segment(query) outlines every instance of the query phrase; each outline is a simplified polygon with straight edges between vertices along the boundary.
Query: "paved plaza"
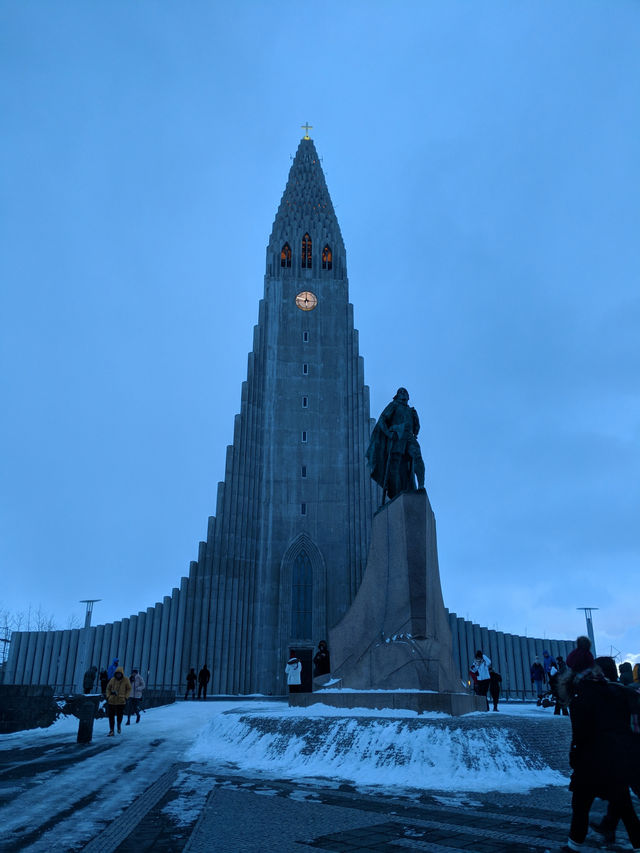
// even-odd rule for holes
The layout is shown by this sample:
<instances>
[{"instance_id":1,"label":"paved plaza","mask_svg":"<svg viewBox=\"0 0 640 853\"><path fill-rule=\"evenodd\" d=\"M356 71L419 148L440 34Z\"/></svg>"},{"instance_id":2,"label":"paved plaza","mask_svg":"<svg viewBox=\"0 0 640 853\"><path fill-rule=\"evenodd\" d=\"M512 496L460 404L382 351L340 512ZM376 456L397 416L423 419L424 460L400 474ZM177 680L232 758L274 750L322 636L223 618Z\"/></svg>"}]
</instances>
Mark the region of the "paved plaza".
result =
<instances>
[{"instance_id":1,"label":"paved plaza","mask_svg":"<svg viewBox=\"0 0 640 853\"><path fill-rule=\"evenodd\" d=\"M4 828L0 849L5 852L58 850L103 853L238 851L281 853L309 851L427 851L431 853L521 853L542 853L559 849L566 840L570 816L570 795L565 785L541 787L522 793L473 792L424 789L417 777L415 789L357 785L334 778L274 778L263 772L250 774L227 761L222 764L184 759L188 734L160 724L163 708L144 715L140 726L124 727L121 737L107 738L104 721L96 721L94 741L88 746L77 746L70 719L49 729L6 736L0 742L0 819ZM550 766L564 760L569 721L544 717L534 720L511 718L505 713L486 717L488 731L498 731L501 726L534 732L526 748L543 743L543 732L558 746L549 752ZM482 725L479 715L456 721L469 727ZM587 851L600 849L595 838L589 837ZM209 703L198 710L203 716L218 703ZM146 719L156 713L154 728ZM193 718L185 719L185 727L193 726ZM173 718L182 711L174 706Z\"/></svg>"}]
</instances>

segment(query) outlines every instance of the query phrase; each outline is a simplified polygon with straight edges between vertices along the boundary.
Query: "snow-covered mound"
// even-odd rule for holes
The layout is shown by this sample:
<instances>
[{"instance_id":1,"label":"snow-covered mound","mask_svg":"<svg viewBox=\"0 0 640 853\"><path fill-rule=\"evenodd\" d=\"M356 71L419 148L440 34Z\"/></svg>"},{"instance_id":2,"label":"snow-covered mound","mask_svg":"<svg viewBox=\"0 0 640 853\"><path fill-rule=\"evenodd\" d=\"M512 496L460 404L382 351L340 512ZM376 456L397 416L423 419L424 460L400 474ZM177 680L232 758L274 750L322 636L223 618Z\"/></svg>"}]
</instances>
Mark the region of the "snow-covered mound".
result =
<instances>
[{"instance_id":1,"label":"snow-covered mound","mask_svg":"<svg viewBox=\"0 0 640 853\"><path fill-rule=\"evenodd\" d=\"M534 787L566 784L567 780L557 769L552 769L543 755L524 741L516 725L487 725L485 715L477 715L461 724L436 714L428 718L413 715L402 718L359 716L351 711L349 715L253 713L230 712L216 715L198 735L185 757L189 760L219 765L225 762L244 772L258 772L290 778L326 777L359 785L443 790L522 792Z\"/></svg>"}]
</instances>

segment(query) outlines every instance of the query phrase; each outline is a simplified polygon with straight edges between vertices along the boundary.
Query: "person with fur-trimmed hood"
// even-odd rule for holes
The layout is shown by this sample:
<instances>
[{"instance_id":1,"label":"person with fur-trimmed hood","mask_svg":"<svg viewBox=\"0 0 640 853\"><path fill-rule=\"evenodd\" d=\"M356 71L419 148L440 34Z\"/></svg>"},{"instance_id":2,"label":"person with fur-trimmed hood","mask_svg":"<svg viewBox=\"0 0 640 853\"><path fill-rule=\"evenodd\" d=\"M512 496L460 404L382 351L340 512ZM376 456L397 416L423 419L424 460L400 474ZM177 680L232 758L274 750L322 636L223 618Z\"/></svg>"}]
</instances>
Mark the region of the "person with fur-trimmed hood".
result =
<instances>
[{"instance_id":1,"label":"person with fur-trimmed hood","mask_svg":"<svg viewBox=\"0 0 640 853\"><path fill-rule=\"evenodd\" d=\"M131 684L128 678L124 674L123 667L118 666L115 671L114 675L108 683L106 688L107 706L107 714L109 721L109 732L108 736L114 736L114 726L117 718L117 731L121 734L121 727L126 703L131 693Z\"/></svg>"},{"instance_id":2,"label":"person with fur-trimmed hood","mask_svg":"<svg viewBox=\"0 0 640 853\"><path fill-rule=\"evenodd\" d=\"M629 785L635 785L638 779L640 744L631 727L633 709L630 691L617 683L617 671L613 658L601 657L595 661L595 665L578 673L569 670L567 675L559 684L559 691L565 691L564 701L569 701L572 735L569 762L573 771L570 786L572 793L572 820L567 844L561 849L567 853L581 850L588 831L590 808L595 798L607 799L613 816L623 821L634 850L640 850L640 821L634 811L629 792Z\"/></svg>"}]
</instances>

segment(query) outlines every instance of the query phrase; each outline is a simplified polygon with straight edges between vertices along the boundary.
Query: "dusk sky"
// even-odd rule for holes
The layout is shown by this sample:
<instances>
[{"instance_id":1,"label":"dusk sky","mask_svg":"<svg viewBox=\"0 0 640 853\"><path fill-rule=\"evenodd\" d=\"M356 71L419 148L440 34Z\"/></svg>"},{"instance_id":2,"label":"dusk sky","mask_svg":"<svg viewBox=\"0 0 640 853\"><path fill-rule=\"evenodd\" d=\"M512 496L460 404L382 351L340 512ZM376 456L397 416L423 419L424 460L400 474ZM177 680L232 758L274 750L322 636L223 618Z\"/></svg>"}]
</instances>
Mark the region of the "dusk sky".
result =
<instances>
[{"instance_id":1,"label":"dusk sky","mask_svg":"<svg viewBox=\"0 0 640 853\"><path fill-rule=\"evenodd\" d=\"M263 286L267 240L305 122L309 121L346 245L350 290L375 418L403 384L420 414L428 493L435 512L444 603L459 615L513 633L565 639L584 632L583 606L593 606L597 651L640 661L640 5L636 0L348 2L65 2L0 1L0 612L42 607L63 628L84 615L79 599L98 598L93 624L120 619L154 604L180 583L206 534L233 429Z\"/></svg>"}]
</instances>

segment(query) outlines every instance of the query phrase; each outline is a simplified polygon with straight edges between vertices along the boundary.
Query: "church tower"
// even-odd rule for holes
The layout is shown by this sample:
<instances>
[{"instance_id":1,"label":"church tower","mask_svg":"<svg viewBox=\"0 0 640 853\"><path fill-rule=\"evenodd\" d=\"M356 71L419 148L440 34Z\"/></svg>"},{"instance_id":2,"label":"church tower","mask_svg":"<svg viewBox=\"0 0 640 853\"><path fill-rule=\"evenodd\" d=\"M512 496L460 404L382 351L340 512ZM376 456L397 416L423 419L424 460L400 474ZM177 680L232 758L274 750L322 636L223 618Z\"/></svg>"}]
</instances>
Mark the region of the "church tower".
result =
<instances>
[{"instance_id":1,"label":"church tower","mask_svg":"<svg viewBox=\"0 0 640 853\"><path fill-rule=\"evenodd\" d=\"M213 664L212 692L287 692L282 672L292 649L303 659L303 671L310 675L311 651L345 613L355 596L365 567L375 492L366 468L365 453L370 436L369 399L349 299L345 247L314 142L306 135L300 142L275 219L267 250L264 292L242 392L240 413L236 418L233 445L227 449L225 481L219 485L216 518L210 520L208 539L189 580L194 600L191 637L185 644L182 668L206 660Z\"/></svg>"},{"instance_id":2,"label":"church tower","mask_svg":"<svg viewBox=\"0 0 640 853\"><path fill-rule=\"evenodd\" d=\"M369 396L350 305L344 244L314 143L305 135L298 148L267 246L264 288L231 446L227 448L224 482L218 485L216 516L209 519L207 535L187 575L160 603L112 623L70 630L13 632L2 678L5 684L50 685L57 693L80 692L85 671L92 663L102 668L117 655L127 669L138 668L150 688L183 691L188 668L207 664L213 674L209 692L285 694L284 666L292 650L303 660L303 679L310 676L313 650L347 612L360 586L367 559L373 512L380 500L364 460L373 423L369 420ZM476 648L488 649L509 688L529 692L528 664L544 647L567 656L571 643L521 637L483 628L449 613L454 658L466 673Z\"/></svg>"}]
</instances>

